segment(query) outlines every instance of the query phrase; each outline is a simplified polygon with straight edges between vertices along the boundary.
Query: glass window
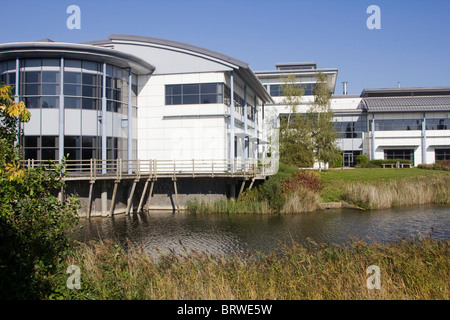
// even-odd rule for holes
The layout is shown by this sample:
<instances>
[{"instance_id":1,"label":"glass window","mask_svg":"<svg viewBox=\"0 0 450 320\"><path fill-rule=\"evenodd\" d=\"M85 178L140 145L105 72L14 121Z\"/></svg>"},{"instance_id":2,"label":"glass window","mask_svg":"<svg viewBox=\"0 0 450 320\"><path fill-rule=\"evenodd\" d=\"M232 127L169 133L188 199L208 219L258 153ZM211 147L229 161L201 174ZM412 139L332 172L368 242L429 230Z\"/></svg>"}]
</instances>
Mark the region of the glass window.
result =
<instances>
[{"instance_id":1,"label":"glass window","mask_svg":"<svg viewBox=\"0 0 450 320\"><path fill-rule=\"evenodd\" d=\"M199 104L199 95L184 95L183 98L183 104Z\"/></svg>"},{"instance_id":2,"label":"glass window","mask_svg":"<svg viewBox=\"0 0 450 320\"><path fill-rule=\"evenodd\" d=\"M60 93L60 89L59 85L53 84L43 84L42 87L42 95L59 95Z\"/></svg>"},{"instance_id":3,"label":"glass window","mask_svg":"<svg viewBox=\"0 0 450 320\"><path fill-rule=\"evenodd\" d=\"M77 72L65 72L64 75L64 82L67 83L76 84L80 84L81 82L81 73Z\"/></svg>"},{"instance_id":4,"label":"glass window","mask_svg":"<svg viewBox=\"0 0 450 320\"><path fill-rule=\"evenodd\" d=\"M65 136L64 139L64 143L65 147L69 147L76 148L81 147L81 140L80 136Z\"/></svg>"},{"instance_id":5,"label":"glass window","mask_svg":"<svg viewBox=\"0 0 450 320\"><path fill-rule=\"evenodd\" d=\"M43 71L42 74L42 82L53 83L58 83L59 81L59 72L53 71Z\"/></svg>"},{"instance_id":6,"label":"glass window","mask_svg":"<svg viewBox=\"0 0 450 320\"><path fill-rule=\"evenodd\" d=\"M93 110L97 110L99 105L98 103L98 99L87 98L83 98L82 101L82 108L84 109Z\"/></svg>"},{"instance_id":7,"label":"glass window","mask_svg":"<svg viewBox=\"0 0 450 320\"><path fill-rule=\"evenodd\" d=\"M73 96L81 96L81 85L64 84L64 95Z\"/></svg>"},{"instance_id":8,"label":"glass window","mask_svg":"<svg viewBox=\"0 0 450 320\"><path fill-rule=\"evenodd\" d=\"M389 150L384 150L385 159L402 159L414 161L414 149L393 149Z\"/></svg>"},{"instance_id":9,"label":"glass window","mask_svg":"<svg viewBox=\"0 0 450 320\"><path fill-rule=\"evenodd\" d=\"M25 62L24 60L25 67L41 67L41 63L42 63L41 59L25 59Z\"/></svg>"},{"instance_id":10,"label":"glass window","mask_svg":"<svg viewBox=\"0 0 450 320\"><path fill-rule=\"evenodd\" d=\"M435 162L440 161L450 160L450 149L435 149Z\"/></svg>"},{"instance_id":11,"label":"glass window","mask_svg":"<svg viewBox=\"0 0 450 320\"><path fill-rule=\"evenodd\" d=\"M24 95L38 95L40 94L39 89L40 89L40 85L38 84L25 84L24 89Z\"/></svg>"},{"instance_id":12,"label":"glass window","mask_svg":"<svg viewBox=\"0 0 450 320\"><path fill-rule=\"evenodd\" d=\"M27 108L31 109L36 108L40 108L40 98L38 97L25 97L24 100L24 102Z\"/></svg>"},{"instance_id":13,"label":"glass window","mask_svg":"<svg viewBox=\"0 0 450 320\"><path fill-rule=\"evenodd\" d=\"M24 159L38 159L41 157L38 157L39 151L39 149L33 149L25 148L24 153Z\"/></svg>"},{"instance_id":14,"label":"glass window","mask_svg":"<svg viewBox=\"0 0 450 320\"><path fill-rule=\"evenodd\" d=\"M39 71L30 71L25 73L25 82L30 83L39 83L40 81L40 76L41 72Z\"/></svg>"},{"instance_id":15,"label":"glass window","mask_svg":"<svg viewBox=\"0 0 450 320\"><path fill-rule=\"evenodd\" d=\"M42 62L42 66L52 66L59 67L60 65L60 59L43 59Z\"/></svg>"},{"instance_id":16,"label":"glass window","mask_svg":"<svg viewBox=\"0 0 450 320\"><path fill-rule=\"evenodd\" d=\"M81 61L79 60L74 60L66 59L65 62L65 67L77 68L81 68Z\"/></svg>"},{"instance_id":17,"label":"glass window","mask_svg":"<svg viewBox=\"0 0 450 320\"><path fill-rule=\"evenodd\" d=\"M25 136L24 139L24 146L25 148L34 147L39 147L40 137L41 136Z\"/></svg>"},{"instance_id":18,"label":"glass window","mask_svg":"<svg viewBox=\"0 0 450 320\"><path fill-rule=\"evenodd\" d=\"M42 99L42 105L41 103L42 108L59 108L59 97L45 96L43 96Z\"/></svg>"},{"instance_id":19,"label":"glass window","mask_svg":"<svg viewBox=\"0 0 450 320\"><path fill-rule=\"evenodd\" d=\"M81 109L81 98L69 97L65 97L64 100L64 106L65 108L76 109Z\"/></svg>"},{"instance_id":20,"label":"glass window","mask_svg":"<svg viewBox=\"0 0 450 320\"><path fill-rule=\"evenodd\" d=\"M197 84L185 84L187 85L183 85L183 95L197 94L198 96L199 92L199 85Z\"/></svg>"},{"instance_id":21,"label":"glass window","mask_svg":"<svg viewBox=\"0 0 450 320\"><path fill-rule=\"evenodd\" d=\"M59 141L59 137L55 136L42 136L42 146L43 148L50 147L58 147Z\"/></svg>"}]
</instances>

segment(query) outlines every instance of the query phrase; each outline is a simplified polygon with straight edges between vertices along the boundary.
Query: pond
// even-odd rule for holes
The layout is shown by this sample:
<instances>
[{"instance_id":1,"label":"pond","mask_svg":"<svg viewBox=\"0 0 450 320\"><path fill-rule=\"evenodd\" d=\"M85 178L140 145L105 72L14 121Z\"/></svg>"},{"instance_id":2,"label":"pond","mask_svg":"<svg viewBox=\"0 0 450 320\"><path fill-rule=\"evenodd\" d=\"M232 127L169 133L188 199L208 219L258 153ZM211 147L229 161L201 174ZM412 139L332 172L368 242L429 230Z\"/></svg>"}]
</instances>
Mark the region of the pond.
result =
<instances>
[{"instance_id":1,"label":"pond","mask_svg":"<svg viewBox=\"0 0 450 320\"><path fill-rule=\"evenodd\" d=\"M82 228L76 233L76 239L81 241L113 239L125 248L131 244L149 254L155 254L157 247L160 252L174 251L182 255L187 250L205 251L214 254L224 254L237 252L258 251L266 252L270 250L281 248L283 244L290 245L293 241L306 244L309 238L320 243L337 244L341 245L350 241L350 237L362 238L368 242L378 241L383 242L396 240L400 237L411 238L418 235L424 236L431 233L435 238L450 240L450 206L421 206L421 207L368 211L362 211L345 209L321 211L301 214L265 215L198 214L163 212L155 212L99 218L81 219L80 224Z\"/></svg>"}]
</instances>

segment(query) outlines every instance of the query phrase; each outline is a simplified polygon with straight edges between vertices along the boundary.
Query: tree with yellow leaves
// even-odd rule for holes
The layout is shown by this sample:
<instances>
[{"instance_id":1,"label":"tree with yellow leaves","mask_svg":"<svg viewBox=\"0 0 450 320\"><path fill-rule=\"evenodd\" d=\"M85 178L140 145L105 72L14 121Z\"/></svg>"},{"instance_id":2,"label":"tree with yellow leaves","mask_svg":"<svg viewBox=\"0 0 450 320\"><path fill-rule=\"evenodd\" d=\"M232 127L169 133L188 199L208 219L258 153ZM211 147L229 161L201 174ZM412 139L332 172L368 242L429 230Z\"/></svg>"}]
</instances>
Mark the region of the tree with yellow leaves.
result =
<instances>
[{"instance_id":1,"label":"tree with yellow leaves","mask_svg":"<svg viewBox=\"0 0 450 320\"><path fill-rule=\"evenodd\" d=\"M64 272L65 257L70 251L70 241L68 232L76 224L78 203L76 197L70 197L66 200L59 201L56 194L64 185L64 163L42 165L33 169L23 167L21 151L18 142L20 135L20 123L30 121L30 113L23 102L14 102L11 86L0 86L0 247L0 299L40 299L48 297L55 291L52 281L58 273Z\"/></svg>"}]
</instances>

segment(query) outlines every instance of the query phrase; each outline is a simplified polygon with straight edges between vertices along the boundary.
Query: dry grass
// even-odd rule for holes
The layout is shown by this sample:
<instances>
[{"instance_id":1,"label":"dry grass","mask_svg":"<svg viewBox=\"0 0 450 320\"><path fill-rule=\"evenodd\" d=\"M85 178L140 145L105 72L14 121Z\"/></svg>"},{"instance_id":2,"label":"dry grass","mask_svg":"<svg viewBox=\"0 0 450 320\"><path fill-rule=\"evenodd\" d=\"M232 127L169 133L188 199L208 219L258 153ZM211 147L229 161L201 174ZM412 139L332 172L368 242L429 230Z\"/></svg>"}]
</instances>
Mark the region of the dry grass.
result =
<instances>
[{"instance_id":1,"label":"dry grass","mask_svg":"<svg viewBox=\"0 0 450 320\"><path fill-rule=\"evenodd\" d=\"M342 247L317 244L311 240L309 246L302 246L295 244L280 251L273 251L267 254L259 253L224 256L214 256L205 253L191 252L182 256L173 254L150 257L137 250L126 253L119 247L110 242L85 244L78 247L78 255L67 262L81 267L82 290L61 290L64 299L167 299L182 300L219 299L231 300L254 299L330 299L334 300L349 299L450 299L450 242L427 238L408 240L404 239L392 244L369 244L361 240L354 240L348 245ZM381 290L369 290L366 285L367 277L366 270L369 265L378 265L381 271Z\"/></svg>"},{"instance_id":2,"label":"dry grass","mask_svg":"<svg viewBox=\"0 0 450 320\"><path fill-rule=\"evenodd\" d=\"M377 183L367 184L361 183L343 184L343 200L349 202L367 209L383 209L387 208L419 205L432 204L450 204L450 177L446 176L434 176L432 177L423 177L420 179L407 179L395 180L385 183Z\"/></svg>"}]
</instances>

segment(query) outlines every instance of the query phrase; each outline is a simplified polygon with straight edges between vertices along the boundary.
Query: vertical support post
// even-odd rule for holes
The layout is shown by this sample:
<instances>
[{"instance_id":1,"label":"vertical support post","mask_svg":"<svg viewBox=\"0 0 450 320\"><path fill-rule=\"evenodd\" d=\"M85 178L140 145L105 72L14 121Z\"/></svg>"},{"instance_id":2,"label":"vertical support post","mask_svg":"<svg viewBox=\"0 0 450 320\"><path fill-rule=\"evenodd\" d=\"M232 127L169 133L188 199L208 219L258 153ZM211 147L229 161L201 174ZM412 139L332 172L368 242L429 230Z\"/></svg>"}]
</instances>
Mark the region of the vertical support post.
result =
<instances>
[{"instance_id":1,"label":"vertical support post","mask_svg":"<svg viewBox=\"0 0 450 320\"><path fill-rule=\"evenodd\" d=\"M423 115L422 126L422 164L427 164L427 145L426 126L426 114L424 111ZM414 166L414 163L413 164Z\"/></svg>"},{"instance_id":2,"label":"vertical support post","mask_svg":"<svg viewBox=\"0 0 450 320\"><path fill-rule=\"evenodd\" d=\"M231 167L231 172L234 173L234 168L235 148L235 117L234 96L234 78L233 71L231 71L230 74L230 145L229 160Z\"/></svg>"},{"instance_id":3,"label":"vertical support post","mask_svg":"<svg viewBox=\"0 0 450 320\"><path fill-rule=\"evenodd\" d=\"M139 180L134 180L132 186L130 194L128 199L127 204L126 214L128 214L130 213L130 209L132 209L132 205L134 193L136 185L138 181Z\"/></svg>"},{"instance_id":4,"label":"vertical support post","mask_svg":"<svg viewBox=\"0 0 450 320\"><path fill-rule=\"evenodd\" d=\"M108 191L106 184L108 182L104 181L103 180L102 187L101 199L102 207L102 216L106 216L108 214L107 207L107 189Z\"/></svg>"},{"instance_id":5,"label":"vertical support post","mask_svg":"<svg viewBox=\"0 0 450 320\"><path fill-rule=\"evenodd\" d=\"M243 191L245 186L246 181L245 178L242 182L238 196L237 201L241 201L240 200L242 196Z\"/></svg>"},{"instance_id":6,"label":"vertical support post","mask_svg":"<svg viewBox=\"0 0 450 320\"><path fill-rule=\"evenodd\" d=\"M373 113L372 115L372 122L371 139L371 160L374 160L375 158L375 118Z\"/></svg>"},{"instance_id":7,"label":"vertical support post","mask_svg":"<svg viewBox=\"0 0 450 320\"><path fill-rule=\"evenodd\" d=\"M109 211L109 215L112 216L113 216L114 212L117 192L118 185L120 182L120 180L115 180L114 183L114 187L112 196L111 203Z\"/></svg>"},{"instance_id":8,"label":"vertical support post","mask_svg":"<svg viewBox=\"0 0 450 320\"><path fill-rule=\"evenodd\" d=\"M107 152L107 148L106 123L107 101L106 92L107 66L105 61L104 60L103 65L102 98L101 125L102 157L102 173L104 176L107 172L106 168Z\"/></svg>"},{"instance_id":9,"label":"vertical support post","mask_svg":"<svg viewBox=\"0 0 450 320\"><path fill-rule=\"evenodd\" d=\"M254 158L257 159L258 157L258 124L259 120L258 118L258 114L257 109L258 111L257 104L257 97L255 94L254 101L254 136L256 139L255 138L254 153Z\"/></svg>"},{"instance_id":10,"label":"vertical support post","mask_svg":"<svg viewBox=\"0 0 450 320\"><path fill-rule=\"evenodd\" d=\"M16 63L15 82L15 95L14 99L15 103L18 103L20 100L20 78L19 80L20 74L20 58L18 57L16 57ZM21 131L20 123L20 119L19 121L19 135L18 135L16 143L19 144L20 144L20 138L21 134L20 129Z\"/></svg>"},{"instance_id":11,"label":"vertical support post","mask_svg":"<svg viewBox=\"0 0 450 320\"><path fill-rule=\"evenodd\" d=\"M131 68L129 68L128 81L128 107L127 111L128 115L128 135L127 139L128 151L128 174L131 174L132 172L131 164L131 160L133 160L133 151L132 149L133 145L132 140L133 142L133 135L132 137L133 132L132 111L132 75Z\"/></svg>"},{"instance_id":12,"label":"vertical support post","mask_svg":"<svg viewBox=\"0 0 450 320\"><path fill-rule=\"evenodd\" d=\"M92 200L93 186L95 182L94 180L90 180L89 183L89 191L88 202L87 215L89 219L91 216Z\"/></svg>"},{"instance_id":13,"label":"vertical support post","mask_svg":"<svg viewBox=\"0 0 450 320\"><path fill-rule=\"evenodd\" d=\"M59 160L61 161L64 156L64 145L65 123L65 118L64 97L64 57L60 57L60 85L59 106Z\"/></svg>"},{"instance_id":14,"label":"vertical support post","mask_svg":"<svg viewBox=\"0 0 450 320\"><path fill-rule=\"evenodd\" d=\"M150 208L150 204L153 191L154 187L155 181L156 180L152 179L149 192L147 200L147 204L146 205L148 211Z\"/></svg>"},{"instance_id":15,"label":"vertical support post","mask_svg":"<svg viewBox=\"0 0 450 320\"><path fill-rule=\"evenodd\" d=\"M143 203L146 193L149 181L149 179L147 179L145 183L139 203L137 210L137 214L138 213L141 211Z\"/></svg>"},{"instance_id":16,"label":"vertical support post","mask_svg":"<svg viewBox=\"0 0 450 320\"><path fill-rule=\"evenodd\" d=\"M178 212L180 210L179 206L178 197L177 185L176 181L177 181L175 177L173 180L174 185L175 197L175 207Z\"/></svg>"},{"instance_id":17,"label":"vertical support post","mask_svg":"<svg viewBox=\"0 0 450 320\"><path fill-rule=\"evenodd\" d=\"M249 142L247 134L248 132L248 113L247 94L247 87L248 86L244 85L244 159L247 160L248 158L248 156ZM245 170L247 170L247 166L245 166Z\"/></svg>"}]
</instances>

